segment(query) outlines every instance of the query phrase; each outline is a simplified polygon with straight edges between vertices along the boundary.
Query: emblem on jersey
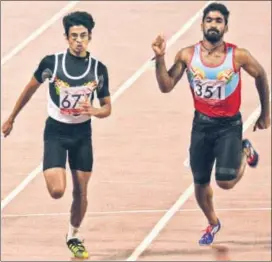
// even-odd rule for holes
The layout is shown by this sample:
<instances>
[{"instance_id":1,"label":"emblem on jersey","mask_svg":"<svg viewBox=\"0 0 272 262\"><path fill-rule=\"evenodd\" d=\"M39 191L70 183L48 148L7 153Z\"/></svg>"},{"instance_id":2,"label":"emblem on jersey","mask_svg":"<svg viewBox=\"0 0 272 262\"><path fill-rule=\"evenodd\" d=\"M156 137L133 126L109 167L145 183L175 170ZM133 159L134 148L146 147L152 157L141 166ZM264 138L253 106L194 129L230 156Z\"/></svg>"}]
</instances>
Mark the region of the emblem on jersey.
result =
<instances>
[{"instance_id":1,"label":"emblem on jersey","mask_svg":"<svg viewBox=\"0 0 272 262\"><path fill-rule=\"evenodd\" d=\"M232 69L229 69L222 71L218 73L217 78L218 80L226 82L227 85L231 80L232 80L234 75L234 71Z\"/></svg>"},{"instance_id":2,"label":"emblem on jersey","mask_svg":"<svg viewBox=\"0 0 272 262\"><path fill-rule=\"evenodd\" d=\"M55 81L56 94L59 95L60 95L60 89L63 88L67 88L71 87L68 83L58 78L56 78ZM96 88L98 85L97 81L93 80L95 81L90 81L83 84L82 86L88 87L88 88L92 90L96 89Z\"/></svg>"},{"instance_id":3,"label":"emblem on jersey","mask_svg":"<svg viewBox=\"0 0 272 262\"><path fill-rule=\"evenodd\" d=\"M194 79L201 80L201 79L205 79L206 77L204 71L202 69L195 67L191 67L189 71L189 77L190 81Z\"/></svg>"},{"instance_id":4,"label":"emblem on jersey","mask_svg":"<svg viewBox=\"0 0 272 262\"><path fill-rule=\"evenodd\" d=\"M98 85L97 81L93 80L95 81L90 81L83 84L82 86L87 87L89 90L94 91L98 86Z\"/></svg>"},{"instance_id":5,"label":"emblem on jersey","mask_svg":"<svg viewBox=\"0 0 272 262\"><path fill-rule=\"evenodd\" d=\"M69 88L70 86L67 82L60 80L62 79L56 78L55 81L56 94L59 95L60 95L60 89L63 88Z\"/></svg>"}]
</instances>

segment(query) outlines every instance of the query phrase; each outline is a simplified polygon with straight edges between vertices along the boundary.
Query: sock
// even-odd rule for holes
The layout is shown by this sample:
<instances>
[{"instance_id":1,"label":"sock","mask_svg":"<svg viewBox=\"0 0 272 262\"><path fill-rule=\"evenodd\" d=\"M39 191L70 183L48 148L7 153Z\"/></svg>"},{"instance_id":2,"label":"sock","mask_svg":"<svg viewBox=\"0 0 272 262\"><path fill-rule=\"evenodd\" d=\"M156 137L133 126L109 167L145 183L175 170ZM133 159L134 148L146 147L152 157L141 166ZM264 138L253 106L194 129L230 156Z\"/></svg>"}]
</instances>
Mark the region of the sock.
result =
<instances>
[{"instance_id":1,"label":"sock","mask_svg":"<svg viewBox=\"0 0 272 262\"><path fill-rule=\"evenodd\" d=\"M73 238L77 238L78 236L78 234L79 228L77 228L73 226L70 224L69 225L67 237L67 241Z\"/></svg>"}]
</instances>

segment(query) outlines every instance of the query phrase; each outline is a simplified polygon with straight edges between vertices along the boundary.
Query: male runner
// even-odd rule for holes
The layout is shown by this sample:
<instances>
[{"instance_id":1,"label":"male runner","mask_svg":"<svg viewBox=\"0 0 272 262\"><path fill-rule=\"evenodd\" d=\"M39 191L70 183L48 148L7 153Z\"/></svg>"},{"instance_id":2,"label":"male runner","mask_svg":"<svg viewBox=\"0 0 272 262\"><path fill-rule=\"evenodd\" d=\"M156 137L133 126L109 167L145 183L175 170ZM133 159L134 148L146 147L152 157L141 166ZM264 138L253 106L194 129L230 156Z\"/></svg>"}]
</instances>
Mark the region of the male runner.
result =
<instances>
[{"instance_id":1,"label":"male runner","mask_svg":"<svg viewBox=\"0 0 272 262\"><path fill-rule=\"evenodd\" d=\"M69 248L76 258L88 258L88 253L78 235L78 231L86 211L87 207L87 185L92 173L93 159L91 132L91 116L102 118L109 116L111 112L111 103L108 85L108 75L106 66L90 54L87 49L92 37L92 33L95 23L91 15L86 12L73 12L63 18L63 24L69 48L63 52L45 56L41 61L33 76L24 89L17 102L7 121L3 124L2 129L4 136L8 136L12 130L15 119L19 113L42 83L47 79L49 80L48 99L48 117L46 121L44 133L44 146L43 169L44 176L49 193L54 199L58 199L62 197L64 193L66 185L66 173L65 173L67 153L73 181L73 199L71 210L70 223L66 241ZM95 91L100 103L100 108L92 107Z\"/></svg>"},{"instance_id":2,"label":"male runner","mask_svg":"<svg viewBox=\"0 0 272 262\"><path fill-rule=\"evenodd\" d=\"M190 163L194 179L196 200L208 220L209 225L199 241L199 245L208 245L212 243L215 235L220 229L220 222L214 210L212 199L213 193L210 183L211 174L214 162L216 159L215 174L217 185L224 189L231 189L242 177L245 170L246 161L250 167L256 167L259 156L248 139L242 140L242 120L240 111L241 93L241 77L240 72L242 67L250 76L254 77L261 104L261 113L254 126L254 130L259 129L267 129L270 125L269 96L269 88L266 74L263 68L248 50L238 47L223 40L224 35L228 30L229 11L224 4L212 3L204 9L201 27L203 32L203 40L194 45L183 48L177 53L173 66L167 71L164 57L166 44L165 39L159 35L151 45L155 53L156 71L156 77L161 92L166 93L170 92L181 78L186 69L188 80L194 101L195 111L191 136L190 155Z\"/></svg>"}]
</instances>

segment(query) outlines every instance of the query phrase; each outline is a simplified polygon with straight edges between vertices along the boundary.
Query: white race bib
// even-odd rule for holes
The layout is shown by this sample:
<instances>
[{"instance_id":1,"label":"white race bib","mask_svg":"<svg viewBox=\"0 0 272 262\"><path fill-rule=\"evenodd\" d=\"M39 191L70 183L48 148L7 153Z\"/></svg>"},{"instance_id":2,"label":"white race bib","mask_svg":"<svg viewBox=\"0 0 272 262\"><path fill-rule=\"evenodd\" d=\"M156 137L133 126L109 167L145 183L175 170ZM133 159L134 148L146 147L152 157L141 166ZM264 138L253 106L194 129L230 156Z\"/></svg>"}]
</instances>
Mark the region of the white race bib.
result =
<instances>
[{"instance_id":1,"label":"white race bib","mask_svg":"<svg viewBox=\"0 0 272 262\"><path fill-rule=\"evenodd\" d=\"M78 87L64 87L60 88L59 104L60 112L61 114L66 115L72 115L77 116L75 115L80 115L79 107L80 103L86 101L86 97L89 101L94 90L94 88L85 86L80 86Z\"/></svg>"},{"instance_id":2,"label":"white race bib","mask_svg":"<svg viewBox=\"0 0 272 262\"><path fill-rule=\"evenodd\" d=\"M194 90L195 96L203 99L220 100L224 100L226 95L226 85L225 81L215 80L210 80L207 79L203 80L194 80L193 84L194 86Z\"/></svg>"}]
</instances>

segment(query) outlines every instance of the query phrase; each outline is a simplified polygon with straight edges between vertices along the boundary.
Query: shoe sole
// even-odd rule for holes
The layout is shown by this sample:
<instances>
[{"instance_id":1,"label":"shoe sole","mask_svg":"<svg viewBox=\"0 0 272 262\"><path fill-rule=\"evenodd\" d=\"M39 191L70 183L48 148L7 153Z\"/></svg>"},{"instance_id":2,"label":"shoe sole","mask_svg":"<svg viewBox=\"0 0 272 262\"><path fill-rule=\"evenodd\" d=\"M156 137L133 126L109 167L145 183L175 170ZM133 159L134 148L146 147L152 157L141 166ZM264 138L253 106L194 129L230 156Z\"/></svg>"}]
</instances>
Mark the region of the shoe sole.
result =
<instances>
[{"instance_id":1,"label":"shoe sole","mask_svg":"<svg viewBox=\"0 0 272 262\"><path fill-rule=\"evenodd\" d=\"M85 255L79 256L75 254L73 254L75 258L84 259L88 259L89 258L89 254Z\"/></svg>"},{"instance_id":2,"label":"shoe sole","mask_svg":"<svg viewBox=\"0 0 272 262\"><path fill-rule=\"evenodd\" d=\"M209 244L200 244L199 242L199 246L209 246L213 244L213 242Z\"/></svg>"}]
</instances>

